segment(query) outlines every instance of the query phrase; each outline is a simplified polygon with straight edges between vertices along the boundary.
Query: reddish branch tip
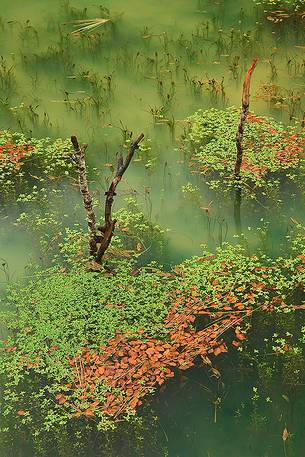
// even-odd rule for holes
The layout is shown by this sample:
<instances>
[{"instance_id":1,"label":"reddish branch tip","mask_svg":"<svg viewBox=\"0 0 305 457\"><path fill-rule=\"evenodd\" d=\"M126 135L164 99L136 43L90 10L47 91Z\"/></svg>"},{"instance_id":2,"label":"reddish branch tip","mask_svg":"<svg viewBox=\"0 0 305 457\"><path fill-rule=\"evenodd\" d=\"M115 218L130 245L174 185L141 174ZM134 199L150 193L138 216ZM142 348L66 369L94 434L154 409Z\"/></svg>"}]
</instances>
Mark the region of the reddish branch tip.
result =
<instances>
[{"instance_id":1,"label":"reddish branch tip","mask_svg":"<svg viewBox=\"0 0 305 457\"><path fill-rule=\"evenodd\" d=\"M258 60L258 58L254 58L246 74L243 85L242 102L243 106L249 106L249 101L250 85L251 77L254 70L257 64Z\"/></svg>"}]
</instances>

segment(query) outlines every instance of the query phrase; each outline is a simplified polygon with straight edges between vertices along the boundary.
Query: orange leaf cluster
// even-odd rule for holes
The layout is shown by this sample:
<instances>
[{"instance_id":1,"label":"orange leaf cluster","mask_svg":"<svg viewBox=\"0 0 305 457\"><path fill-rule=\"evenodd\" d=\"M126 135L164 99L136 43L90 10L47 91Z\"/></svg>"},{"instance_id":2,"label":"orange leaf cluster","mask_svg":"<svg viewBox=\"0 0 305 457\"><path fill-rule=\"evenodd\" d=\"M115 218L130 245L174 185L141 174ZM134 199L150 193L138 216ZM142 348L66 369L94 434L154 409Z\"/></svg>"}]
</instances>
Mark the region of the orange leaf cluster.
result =
<instances>
[{"instance_id":1,"label":"orange leaf cluster","mask_svg":"<svg viewBox=\"0 0 305 457\"><path fill-rule=\"evenodd\" d=\"M228 351L222 336L227 329L235 328L235 336L239 341L245 338L237 326L242 321L241 313L245 314L248 310L244 309L244 305L231 299L232 304L228 310L220 309L217 303L204 303L199 299L195 289L190 297L180 296L181 290L171 293L172 305L165 320L165 326L168 331L168 337L165 341L154 338L144 338L143 331L139 332L138 338L131 339L126 335L119 332L110 340L106 346L101 346L98 351L85 347L82 354L73 358L68 359L75 379L74 384L69 386L69 390L74 393L78 392L79 405L69 401L69 395L59 393L56 397L58 404L69 404L72 409L72 415L76 417L93 417L98 411L108 415L117 420L123 414L141 405L143 397L150 393L152 388L160 386L169 378L174 376L174 369L185 370L193 366L197 357L201 357L204 364L211 363L208 357L212 355L217 356ZM104 387L103 401L96 401L95 388L102 383ZM208 321L204 328L196 328L196 320L198 316L203 316ZM232 346L238 346L239 342L234 341Z\"/></svg>"},{"instance_id":2,"label":"orange leaf cluster","mask_svg":"<svg viewBox=\"0 0 305 457\"><path fill-rule=\"evenodd\" d=\"M250 112L247 116L247 122L253 123L264 124L270 124L266 119L255 115L251 113Z\"/></svg>"},{"instance_id":3,"label":"orange leaf cluster","mask_svg":"<svg viewBox=\"0 0 305 457\"><path fill-rule=\"evenodd\" d=\"M22 160L26 155L30 155L34 149L34 147L26 144L22 145L17 145L10 141L5 142L7 143L0 145L0 166L8 162L15 164L14 165L14 172L19 170L23 164Z\"/></svg>"},{"instance_id":4,"label":"orange leaf cluster","mask_svg":"<svg viewBox=\"0 0 305 457\"><path fill-rule=\"evenodd\" d=\"M243 160L241 167L242 169L260 177L264 176L266 173L268 169L268 167L266 166L257 165L252 163L246 158L248 157L244 157Z\"/></svg>"},{"instance_id":5,"label":"orange leaf cluster","mask_svg":"<svg viewBox=\"0 0 305 457\"><path fill-rule=\"evenodd\" d=\"M264 144L264 147L268 147L275 151L274 161L289 164L297 164L299 161L301 156L304 152L305 142L305 138L301 135L297 136L286 132L280 132L270 127L268 130L272 135L280 136L280 138L269 144ZM243 159L242 169L252 173L258 176L264 176L268 170L268 166L261 166L252 163L245 156ZM253 114L249 114L247 118L247 122L269 125L270 123L264 118L256 116ZM254 147L254 144L249 144L248 147ZM264 142L264 136L262 136L261 141Z\"/></svg>"},{"instance_id":6,"label":"orange leaf cluster","mask_svg":"<svg viewBox=\"0 0 305 457\"><path fill-rule=\"evenodd\" d=\"M299 161L300 154L304 153L305 138L298 138L294 135L288 135L284 137L283 136L282 140L275 143L274 146L277 150L275 156L275 160L276 160L282 163L298 163Z\"/></svg>"}]
</instances>

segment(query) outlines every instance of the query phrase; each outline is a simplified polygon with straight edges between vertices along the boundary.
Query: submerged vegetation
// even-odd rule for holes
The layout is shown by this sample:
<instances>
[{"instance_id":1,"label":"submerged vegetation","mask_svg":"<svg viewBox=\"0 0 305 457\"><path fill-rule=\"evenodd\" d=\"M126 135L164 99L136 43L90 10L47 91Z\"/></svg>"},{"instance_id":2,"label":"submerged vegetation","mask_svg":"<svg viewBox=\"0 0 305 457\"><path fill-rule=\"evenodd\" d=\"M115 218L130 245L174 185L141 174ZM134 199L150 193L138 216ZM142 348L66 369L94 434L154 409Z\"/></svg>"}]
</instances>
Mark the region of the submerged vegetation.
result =
<instances>
[{"instance_id":1,"label":"submerged vegetation","mask_svg":"<svg viewBox=\"0 0 305 457\"><path fill-rule=\"evenodd\" d=\"M297 25L303 24L305 19L305 6L303 0L254 0L256 4L263 7L265 15L267 13L266 19L271 22L275 24L280 24L283 22L288 22Z\"/></svg>"},{"instance_id":2,"label":"submerged vegetation","mask_svg":"<svg viewBox=\"0 0 305 457\"><path fill-rule=\"evenodd\" d=\"M299 12L304 14L304 4L303 0L261 0L263 1L254 0L256 4L261 5L262 5L267 9L272 12L280 12L279 9L283 9L289 12Z\"/></svg>"}]
</instances>

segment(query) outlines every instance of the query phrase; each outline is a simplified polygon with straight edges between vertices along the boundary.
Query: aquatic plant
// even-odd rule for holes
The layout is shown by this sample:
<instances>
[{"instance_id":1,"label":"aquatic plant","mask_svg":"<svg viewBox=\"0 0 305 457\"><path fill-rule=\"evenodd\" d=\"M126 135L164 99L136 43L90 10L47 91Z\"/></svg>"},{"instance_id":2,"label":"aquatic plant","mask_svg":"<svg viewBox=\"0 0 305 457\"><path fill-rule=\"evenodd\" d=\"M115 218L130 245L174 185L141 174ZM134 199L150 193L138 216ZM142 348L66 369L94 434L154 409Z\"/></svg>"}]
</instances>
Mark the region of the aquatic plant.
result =
<instances>
[{"instance_id":1,"label":"aquatic plant","mask_svg":"<svg viewBox=\"0 0 305 457\"><path fill-rule=\"evenodd\" d=\"M289 121L295 120L295 121L299 120L300 124L303 119L305 108L302 102L302 92L289 89L272 83L265 82L260 84L259 88L255 96L255 99L263 100L267 102L271 108L279 110L288 111Z\"/></svg>"},{"instance_id":2,"label":"aquatic plant","mask_svg":"<svg viewBox=\"0 0 305 457\"><path fill-rule=\"evenodd\" d=\"M44 430L51 431L76 418L95 418L100 429L112 427L113 422L134 413L147 396L175 374L176 369L185 370L200 361L205 365L211 366L212 358L228 351L230 347L242 350L241 346L246 340L246 331L251 328L250 317L255 330L254 315L277 316L291 314L304 305L304 282L305 262L304 229L300 226L300 233L292 242L291 256L272 260L263 255L248 256L242 247L226 245L214 255L207 252L175 267L169 272L165 272L152 265L133 271L133 262L125 261L118 263L114 274L102 274L58 267L40 273L30 285L20 289L13 286L5 300L10 312L2 313L3 319L10 330L10 336L3 342L0 363L1 385L6 386L0 400L5 419L15 418L17 427L24 427L38 434Z\"/></svg>"},{"instance_id":3,"label":"aquatic plant","mask_svg":"<svg viewBox=\"0 0 305 457\"><path fill-rule=\"evenodd\" d=\"M254 1L257 5L261 5L267 9L272 11L283 8L288 10L289 11L293 11L297 12L298 11L304 7L304 1L302 0L254 0Z\"/></svg>"},{"instance_id":4,"label":"aquatic plant","mask_svg":"<svg viewBox=\"0 0 305 457\"><path fill-rule=\"evenodd\" d=\"M70 80L83 83L84 90L82 95L75 91L75 83L72 88L64 91L64 102L69 110L87 117L92 114L92 108L94 108L98 116L100 115L103 108L103 114L108 110L110 98L113 96L113 74L102 75L88 69L87 70L83 70L73 75L69 76Z\"/></svg>"},{"instance_id":5,"label":"aquatic plant","mask_svg":"<svg viewBox=\"0 0 305 457\"><path fill-rule=\"evenodd\" d=\"M88 69L79 72L74 76L72 76L69 78L81 81L85 81L89 83L92 88L93 94L96 96L103 92L108 93L112 93L113 78L114 74L106 74L102 76L98 73Z\"/></svg>"},{"instance_id":6,"label":"aquatic plant","mask_svg":"<svg viewBox=\"0 0 305 457\"><path fill-rule=\"evenodd\" d=\"M0 145L1 195L12 202L17 193L20 229L26 228L41 244L42 257L59 265L53 270L46 270L28 287L14 285L10 298L4 300L10 311L0 317L11 326L8 342L2 346L0 366L2 426L7 435L30 436L44 446L45 454L54 452L49 440L52 429L60 443L58 455L93 455L75 446L85 442L83 431L90 429L92 446L100 439L100 455L113 456L107 445L113 437L95 433L97 428L112 428L115 421L119 421L118 444L127 455L136 456L136 434L128 437L129 451L125 449L125 427L147 403L151 393L180 370L203 363L213 369L215 355L218 361L227 349L240 354L244 367L259 376L261 384L253 395L254 409L271 383L278 385L278 374L289 391L304 381L304 321L302 317L304 272L301 249L275 262L260 255L256 259L234 247L226 248L215 256L209 253L166 271L154 264L143 268L147 249L151 247L159 260L165 244L164 230L132 202L115 213L116 229L99 275L86 272L88 235L74 221L81 213L81 204L74 208L73 180L61 181L74 175L64 141L42 140L41 157L37 156L35 141L25 136L17 145L12 132L11 137ZM237 81L250 55L257 52L266 57L274 45L280 50L269 58L267 73L281 80L283 73L279 61L286 52L284 36L272 35L274 25L262 34L263 20L254 26L251 17L242 10L227 29L219 5L213 18L206 10L212 5L200 0L198 6L200 13L198 25L193 11L185 15L179 27L154 34L154 24L139 35L139 27L126 21L116 30L109 22L93 30L94 22L79 22L76 36L57 24L64 21L85 20L91 17L110 18L110 12L100 4L98 12L91 14L92 5L62 1L61 17L53 4L51 19L42 20L37 9L35 30L22 23L20 38L25 38L20 60L13 41L3 48L14 52L14 73L6 94L4 90L2 123L25 132L45 126L48 131L58 118L60 134L77 121L80 137L95 137L105 125L118 123L117 112L133 117L132 100L139 101L143 115L140 122L147 123L144 111L149 105L156 127L153 133L164 150L161 125L168 125L173 136L177 121L200 106L222 106L228 95L228 71ZM245 127L244 159L240 184L256 197L259 189L265 194L289 180L303 187L304 151L303 132L251 114ZM202 126L199 143L189 138L184 142L185 149L193 151L192 169L206 174L210 187L230 189L234 185L235 135L239 113L233 109L215 112L213 121ZM175 179L176 162L170 154L164 166L163 187L171 194L184 183L183 195L191 198L204 211L213 236L217 234L216 221L226 227L222 209L219 220L206 200L202 202L188 175ZM293 77L304 75L301 32L297 42L301 58L296 58L297 47L289 46L288 70ZM269 102L272 108L279 102L283 110L286 96L290 116L302 115L295 90ZM111 162L114 170L110 129L103 129L103 162ZM142 144L139 151L147 169L158 167L158 158ZM274 2L276 14L270 10L266 15L279 24L289 18L278 2ZM114 108L110 114L114 68L118 91ZM255 409L252 423L264 425L268 416ZM226 328L225 319L246 317L231 328ZM5 39L9 41L19 32L10 35L10 26L3 20ZM220 410L222 397L215 394L213 409ZM205 344L215 329L215 345ZM196 134L195 120L191 120L189 134ZM38 37L40 49L28 49ZM150 214L149 187L144 192ZM13 106L8 98L20 91ZM43 117L44 105L52 115ZM170 171L172 180L165 184L165 177ZM38 436L42 429L48 430L43 439ZM291 190L291 207L295 204Z\"/></svg>"},{"instance_id":7,"label":"aquatic plant","mask_svg":"<svg viewBox=\"0 0 305 457\"><path fill-rule=\"evenodd\" d=\"M114 214L115 219L117 219L117 235L120 239L121 248L131 249L136 257L137 257L153 253L158 258L162 257L166 248L166 240L165 236L166 230L159 225L150 221L134 198L126 199L127 206L116 211Z\"/></svg>"},{"instance_id":8,"label":"aquatic plant","mask_svg":"<svg viewBox=\"0 0 305 457\"><path fill-rule=\"evenodd\" d=\"M193 76L191 79L187 78L195 94L202 94L203 89L209 93L211 97L211 100L216 101L220 100L225 101L226 99L226 94L224 84L224 77L220 80L213 78L209 77L209 75L205 75L207 76L201 78L197 76Z\"/></svg>"},{"instance_id":9,"label":"aquatic plant","mask_svg":"<svg viewBox=\"0 0 305 457\"><path fill-rule=\"evenodd\" d=\"M23 23L19 24L20 28L19 37L22 46L29 44L34 41L37 46L39 46L39 36L38 32L35 27L31 25L30 20L26 20L24 24Z\"/></svg>"},{"instance_id":10,"label":"aquatic plant","mask_svg":"<svg viewBox=\"0 0 305 457\"><path fill-rule=\"evenodd\" d=\"M269 189L276 188L275 178L281 175L295 182L300 178L305 165L304 158L305 135L303 130L295 127L285 127L281 124L271 119L250 114L247 119L244 135L244 151L243 162L241 166L240 181L243 188L250 190L250 197L253 191L261 189L265 192ZM183 148L191 152L191 166L194 172L202 174L208 178L207 184L211 187L226 190L233 186L232 176L235 164L236 152L235 138L239 115L235 107L224 110L211 109L206 111L200 110L188 119L189 125L189 131L183 139Z\"/></svg>"},{"instance_id":11,"label":"aquatic plant","mask_svg":"<svg viewBox=\"0 0 305 457\"><path fill-rule=\"evenodd\" d=\"M84 33L90 33L93 31L95 32L97 28L98 28L105 25L105 24L110 23L113 21L112 20L108 18L98 18L94 19L89 19L73 21L72 23L78 27L77 29L72 32L70 32L74 35L76 35Z\"/></svg>"},{"instance_id":12,"label":"aquatic plant","mask_svg":"<svg viewBox=\"0 0 305 457\"><path fill-rule=\"evenodd\" d=\"M86 18L87 14L87 7L82 8L78 8L74 6L71 5L70 0L63 0L61 3L61 7L63 10L66 16L70 17L77 20Z\"/></svg>"},{"instance_id":13,"label":"aquatic plant","mask_svg":"<svg viewBox=\"0 0 305 457\"><path fill-rule=\"evenodd\" d=\"M52 140L49 138L41 139L27 138L24 134L16 133L6 130L0 131L0 168L1 172L0 179L0 187L2 197L12 197L16 195L17 187L21 185L25 186L27 181L32 181L32 176L38 175L42 180L57 179L69 175L69 171L73 168L70 157L70 148L69 141L60 139Z\"/></svg>"},{"instance_id":14,"label":"aquatic plant","mask_svg":"<svg viewBox=\"0 0 305 457\"><path fill-rule=\"evenodd\" d=\"M60 263L66 267L88 268L88 244L89 240L88 233L84 232L83 224L79 224L77 214L82 214L77 195L71 196L70 180L64 183L57 181L47 184L43 179L39 180L35 179L37 185L29 186L27 192L20 193L16 199L18 207L18 215L13 225L22 230L27 238L31 240L39 252L39 265L45 267ZM160 257L165 255L167 246L166 231L146 216L138 203L134 199L130 198L126 200L126 207L117 210L114 214L116 221L116 230L104 259L102 271L115 268L116 263L124 259L134 260L141 264L151 260L156 255ZM27 266L29 271L36 270L38 266L31 263ZM99 203L94 193L94 204L95 208L99 207Z\"/></svg>"},{"instance_id":15,"label":"aquatic plant","mask_svg":"<svg viewBox=\"0 0 305 457\"><path fill-rule=\"evenodd\" d=\"M48 66L50 70L54 71L55 69L58 74L73 74L75 65L72 59L71 51L70 46L70 42L67 36L65 36L62 42L54 45L50 45L45 49L38 53L32 54L28 56L24 54L23 63L33 69L32 65L36 67L40 71L45 71L46 67Z\"/></svg>"},{"instance_id":16,"label":"aquatic plant","mask_svg":"<svg viewBox=\"0 0 305 457\"><path fill-rule=\"evenodd\" d=\"M0 87L3 94L7 97L12 95L16 89L16 77L15 73L14 64L9 66L3 57L4 56L1 56L0 63Z\"/></svg>"},{"instance_id":17,"label":"aquatic plant","mask_svg":"<svg viewBox=\"0 0 305 457\"><path fill-rule=\"evenodd\" d=\"M268 14L267 19L272 22L276 24L291 20L305 20L305 8L303 0L254 0L255 4L264 8L264 12Z\"/></svg>"}]
</instances>

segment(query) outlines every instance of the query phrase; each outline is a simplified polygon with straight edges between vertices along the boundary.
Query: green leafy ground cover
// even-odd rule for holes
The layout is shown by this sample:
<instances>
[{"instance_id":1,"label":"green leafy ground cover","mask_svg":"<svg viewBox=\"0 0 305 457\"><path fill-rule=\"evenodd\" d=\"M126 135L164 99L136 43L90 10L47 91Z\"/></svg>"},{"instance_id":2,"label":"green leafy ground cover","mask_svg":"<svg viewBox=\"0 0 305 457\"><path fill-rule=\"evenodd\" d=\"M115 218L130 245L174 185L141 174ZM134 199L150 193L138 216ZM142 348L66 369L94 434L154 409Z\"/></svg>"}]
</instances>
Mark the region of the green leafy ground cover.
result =
<instances>
[{"instance_id":1,"label":"green leafy ground cover","mask_svg":"<svg viewBox=\"0 0 305 457\"><path fill-rule=\"evenodd\" d=\"M240 181L243 188L250 191L250 195L254 196L256 190L261 190L265 195L278 187L284 178L297 185L301 186L305 167L305 156L304 152L305 140L305 131L292 127L285 127L273 120L265 117L260 117L250 114L245 127L244 140L243 146L244 150ZM238 110L231 108L224 110L213 109L207 110L200 110L188 118L189 130L183 140L183 147L192 152L191 163L193 171L203 174L206 178L208 185L214 189L229 190L234 184L233 175L236 158L236 132L239 119Z\"/></svg>"},{"instance_id":2,"label":"green leafy ground cover","mask_svg":"<svg viewBox=\"0 0 305 457\"><path fill-rule=\"evenodd\" d=\"M128 199L127 208L117 211L118 227L109 253L114 269L97 273L86 271L87 257L87 238L80 226L66 223L69 218L57 203L64 195L64 189L47 189L43 180L70 175L69 142L27 141L24 136L4 133L1 161L10 185L17 193L17 202L25 206L16 223L36 235L49 259L56 266L41 272L26 286L14 285L2 302L6 310L1 316L8 329L9 337L1 343L0 374L1 393L0 404L3 415L1 430L8 441L13 428L36 439L43 433L59 433L60 429L91 419L99 430L110 430L118 420L130 420L148 396L180 369L184 370L201 363L213 363L213 358L229 350L238 351L255 366L264 383L271 379L278 367L270 358L270 353L283 358L282 378L291 380L293 373L298 375L298 382L303 382L305 324L296 318L304 306L305 253L304 228L300 226L284 257L271 259L262 253L251 256L244 247L223 244L216 254L205 252L202 256L187 260L167 272L153 264L141 268L135 259L152 243L155 254L164 248L164 232L160 226L151 223L134 200ZM246 128L245 141L246 149L241 181L247 188L271 189L281 182L274 177L281 173L293 182L301 185L300 173L304 168L304 135L269 120L251 115ZM202 173L219 177L208 182L213 187L230 188L235 157L235 135L239 112L229 109L196 112L190 119L190 129L183 146L192 148L197 165L202 165ZM272 333L267 329L262 337L263 344L259 356L246 346L246 334L256 322L265 322L266 316L277 331ZM18 184L29 183L33 172L38 174L40 184L18 194Z\"/></svg>"},{"instance_id":3,"label":"green leafy ground cover","mask_svg":"<svg viewBox=\"0 0 305 457\"><path fill-rule=\"evenodd\" d=\"M118 262L114 274L103 274L57 267L42 273L30 284L23 288L13 287L4 301L7 311L1 314L11 334L1 345L0 377L2 389L0 402L3 413L2 432L10 431L9 424L13 421L16 430L30 430L33 437L47 431L51 432L74 421L95 419L98 429L112 428L114 419L131 417L144 398L153 392L168 377L174 375L175 367L185 369L198 363L200 353L212 358L229 349L244 352L243 345L247 331L251 334L252 324L255 333L255 321L282 321L280 333L264 334L265 347L258 361L261 372L270 358L270 352L277 356L282 354L291 365L291 375L298 368L298 381L303 380L305 319L296 316L304 306L305 260L304 228L300 226L298 234L291 241L289 255L273 260L262 254L250 255L240 246L225 245L214 255L207 253L184 262L167 274L154 266L144 268L132 275L133 261ZM203 352L198 352L196 344L204 350L204 330L211 327L212 322L212 329L220 343ZM124 382L111 388L105 372L111 368L118 370ZM129 396L131 386L139 397L120 413L120 407ZM120 368L126 346L129 350L125 369ZM160 351L162 345L167 345L168 361ZM145 360L149 364L144 371L138 364ZM171 350L175 347L177 362L173 362ZM135 360L132 352L135 344L138 352ZM127 374L131 369L136 376L128 378ZM103 359L110 347L111 354ZM250 355L253 361L258 354ZM152 378L146 378L150 371ZM111 377L116 378L116 370ZM154 375L156 369L160 375Z\"/></svg>"},{"instance_id":4,"label":"green leafy ground cover","mask_svg":"<svg viewBox=\"0 0 305 457\"><path fill-rule=\"evenodd\" d=\"M18 188L24 191L26 182L38 178L42 182L69 175L69 173L73 167L70 156L71 147L68 140L57 139L55 141L48 138L40 139L28 138L23 134L4 130L0 132L0 190L2 197L8 196L11 198L15 195Z\"/></svg>"}]
</instances>

